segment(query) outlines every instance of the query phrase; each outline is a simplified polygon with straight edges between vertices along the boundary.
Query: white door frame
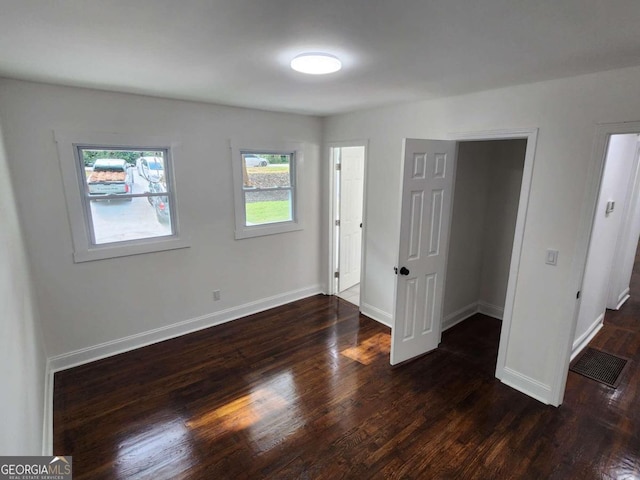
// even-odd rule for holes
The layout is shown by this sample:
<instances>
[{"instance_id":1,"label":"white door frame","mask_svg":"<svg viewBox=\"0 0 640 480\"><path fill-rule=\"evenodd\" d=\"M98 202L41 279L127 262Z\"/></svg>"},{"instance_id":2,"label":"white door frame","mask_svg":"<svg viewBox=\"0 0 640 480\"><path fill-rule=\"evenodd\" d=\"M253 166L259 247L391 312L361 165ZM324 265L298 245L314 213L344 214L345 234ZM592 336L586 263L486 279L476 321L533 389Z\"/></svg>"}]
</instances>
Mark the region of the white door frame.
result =
<instances>
[{"instance_id":1,"label":"white door frame","mask_svg":"<svg viewBox=\"0 0 640 480\"><path fill-rule=\"evenodd\" d=\"M452 133L448 138L458 141L477 141L523 139L527 141L524 165L514 237L504 311L495 376L505 383L521 391L521 385L515 385L505 373L506 359L509 346L509 342L518 276L520 265L526 220L528 209L538 131L538 127L528 129L510 129L470 132ZM534 397L536 392L531 392ZM454 190L454 202L455 200L455 188Z\"/></svg>"},{"instance_id":2,"label":"white door frame","mask_svg":"<svg viewBox=\"0 0 640 480\"><path fill-rule=\"evenodd\" d=\"M366 257L367 203L368 167L368 160L369 140L354 140L348 141L331 142L326 144L327 172L328 172L329 196L327 222L329 235L328 240L329 249L326 293L329 295L334 295L338 293L335 286L336 284L334 275L335 271L335 266L338 261L337 255L338 251L336 243L336 234L337 234L335 222L338 206L335 197L336 192L335 177L335 165L331 152L331 148L356 147L364 147L364 174L363 197L363 208L362 217L363 221L362 238L360 280L360 294L362 299L366 287L365 283Z\"/></svg>"},{"instance_id":3,"label":"white door frame","mask_svg":"<svg viewBox=\"0 0 640 480\"><path fill-rule=\"evenodd\" d=\"M601 182L604 171L610 135L636 133L640 132L640 121L599 124L596 127L591 161L588 171L588 182L583 202L572 270L570 284L573 289L568 293L582 291L588 252L591 241L591 236L595 219ZM575 334L580 307L580 301L576 300L574 308L572 321L564 323L560 333L560 345L565 347L557 366L551 392L551 403L556 406L562 403L564 395Z\"/></svg>"}]
</instances>

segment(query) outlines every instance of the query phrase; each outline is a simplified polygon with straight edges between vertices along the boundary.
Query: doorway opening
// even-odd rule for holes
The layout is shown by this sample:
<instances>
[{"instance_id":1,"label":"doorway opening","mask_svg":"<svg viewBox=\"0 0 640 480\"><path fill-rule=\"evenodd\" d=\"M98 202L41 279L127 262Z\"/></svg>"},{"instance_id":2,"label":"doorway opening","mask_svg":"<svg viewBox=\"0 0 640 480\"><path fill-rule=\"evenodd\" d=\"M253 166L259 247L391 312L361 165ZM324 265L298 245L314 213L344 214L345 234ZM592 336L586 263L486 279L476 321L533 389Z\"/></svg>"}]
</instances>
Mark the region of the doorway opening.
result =
<instances>
[{"instance_id":1,"label":"doorway opening","mask_svg":"<svg viewBox=\"0 0 640 480\"><path fill-rule=\"evenodd\" d=\"M629 298L630 284L640 229L640 136L638 132L610 134L608 137L597 202L595 210L581 291L581 300L572 347L571 357L572 361L589 343L603 326L606 310L619 310Z\"/></svg>"},{"instance_id":2,"label":"doorway opening","mask_svg":"<svg viewBox=\"0 0 640 480\"><path fill-rule=\"evenodd\" d=\"M588 203L582 214L581 225L579 236L581 240L576 249L576 258L584 258L584 263L577 262L572 274L574 283L579 290L575 304L573 320L562 333L562 343L566 349L557 369L551 392L552 404L561 405L565 392L570 362L591 339L589 334L581 340L580 328L584 323L579 321L583 312L582 303L584 298L583 291L588 285L589 256L594 240L596 221L603 213L600 202L606 167L609 147L611 143L611 138L617 135L636 134L640 131L640 121L597 125L591 169L594 173L590 176L586 197ZM636 164L635 177L636 190L640 189L638 185L640 181L640 173ZM611 206L606 204L612 199L602 196L606 200L604 215ZM640 211L635 214L640 218ZM615 211L619 206L613 205ZM619 301L620 306L622 300L624 296ZM633 195L639 195L638 191ZM608 291L607 296L612 294Z\"/></svg>"},{"instance_id":3,"label":"doorway opening","mask_svg":"<svg viewBox=\"0 0 640 480\"><path fill-rule=\"evenodd\" d=\"M345 300L359 306L362 289L361 281L362 275L364 199L366 146L361 144L357 145L350 145L330 146L330 155L333 175L332 212L332 257L331 262L332 270L331 274L332 292Z\"/></svg>"},{"instance_id":4,"label":"doorway opening","mask_svg":"<svg viewBox=\"0 0 640 480\"><path fill-rule=\"evenodd\" d=\"M443 321L444 288L448 258L451 211L457 152L462 142L522 139L525 148L524 165L519 173L520 183L515 182L518 202L511 205L516 213L508 271L506 275L506 292L500 309L503 314L495 373L502 382L545 403L550 403L547 387L506 367L510 341L514 307L532 179L537 135L537 129L514 129L485 132L452 134L452 140L405 139L403 149L402 203L400 221L400 235L392 327L391 364L395 365L415 358L437 348L441 340ZM472 310L447 312L458 316L457 320L476 313L480 303L484 309L492 304L476 300ZM448 326L453 325L456 319L450 316ZM476 240L467 238L467 242Z\"/></svg>"},{"instance_id":5,"label":"doorway opening","mask_svg":"<svg viewBox=\"0 0 640 480\"><path fill-rule=\"evenodd\" d=\"M476 332L486 331L487 335L477 341L478 348L495 351L494 362L497 358L500 324L503 320L509 279L527 145L527 139L498 140L458 142L458 147L453 194L448 253L445 278L442 323L443 332L463 322L476 324ZM455 339L457 334L452 332L447 337ZM454 331L463 331L462 325Z\"/></svg>"}]
</instances>

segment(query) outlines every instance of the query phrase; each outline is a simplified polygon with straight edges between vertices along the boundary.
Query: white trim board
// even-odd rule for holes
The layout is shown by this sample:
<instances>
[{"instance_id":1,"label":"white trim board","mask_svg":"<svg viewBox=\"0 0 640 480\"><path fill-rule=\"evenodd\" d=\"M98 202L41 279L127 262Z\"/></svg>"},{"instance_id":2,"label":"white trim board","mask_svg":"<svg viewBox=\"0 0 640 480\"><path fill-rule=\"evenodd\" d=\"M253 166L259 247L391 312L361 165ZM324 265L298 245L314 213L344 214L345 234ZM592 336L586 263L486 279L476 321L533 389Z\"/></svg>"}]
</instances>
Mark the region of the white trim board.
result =
<instances>
[{"instance_id":1,"label":"white trim board","mask_svg":"<svg viewBox=\"0 0 640 480\"><path fill-rule=\"evenodd\" d=\"M442 323L442 327L441 331L443 332L469 318L477 313L478 313L478 302L474 302L460 309L449 314L443 318Z\"/></svg>"},{"instance_id":2,"label":"white trim board","mask_svg":"<svg viewBox=\"0 0 640 480\"><path fill-rule=\"evenodd\" d=\"M227 309L125 337L49 358L50 370L53 373L129 351L218 325L318 294L322 293L321 285L314 285L305 288L288 292L265 298Z\"/></svg>"},{"instance_id":3,"label":"white trim board","mask_svg":"<svg viewBox=\"0 0 640 480\"><path fill-rule=\"evenodd\" d=\"M572 351L570 359L571 361L583 350L602 328L605 312L598 317L585 333L575 340L572 347Z\"/></svg>"},{"instance_id":4,"label":"white trim board","mask_svg":"<svg viewBox=\"0 0 640 480\"><path fill-rule=\"evenodd\" d=\"M503 321L504 313L504 308L487 302L482 301L478 301L478 313L492 317Z\"/></svg>"},{"instance_id":5,"label":"white trim board","mask_svg":"<svg viewBox=\"0 0 640 480\"><path fill-rule=\"evenodd\" d=\"M447 330L476 314L479 313L501 320L503 320L504 308L481 301L474 302L444 317L442 323L442 331Z\"/></svg>"},{"instance_id":6,"label":"white trim board","mask_svg":"<svg viewBox=\"0 0 640 480\"><path fill-rule=\"evenodd\" d=\"M44 389L44 408L42 438L42 456L53 456L53 406L54 384L54 376L51 367L50 359L47 359L45 370Z\"/></svg>"},{"instance_id":7,"label":"white trim board","mask_svg":"<svg viewBox=\"0 0 640 480\"><path fill-rule=\"evenodd\" d=\"M614 310L619 310L623 305L630 297L630 289L628 286L618 297L618 302Z\"/></svg>"},{"instance_id":8,"label":"white trim board","mask_svg":"<svg viewBox=\"0 0 640 480\"><path fill-rule=\"evenodd\" d=\"M515 371L507 367L502 370L501 382L545 404L549 404L554 405L551 401L551 396L552 390L550 386L537 381L525 375Z\"/></svg>"},{"instance_id":9,"label":"white trim board","mask_svg":"<svg viewBox=\"0 0 640 480\"><path fill-rule=\"evenodd\" d=\"M393 322L392 315L366 303L361 300L360 313L392 329Z\"/></svg>"}]
</instances>

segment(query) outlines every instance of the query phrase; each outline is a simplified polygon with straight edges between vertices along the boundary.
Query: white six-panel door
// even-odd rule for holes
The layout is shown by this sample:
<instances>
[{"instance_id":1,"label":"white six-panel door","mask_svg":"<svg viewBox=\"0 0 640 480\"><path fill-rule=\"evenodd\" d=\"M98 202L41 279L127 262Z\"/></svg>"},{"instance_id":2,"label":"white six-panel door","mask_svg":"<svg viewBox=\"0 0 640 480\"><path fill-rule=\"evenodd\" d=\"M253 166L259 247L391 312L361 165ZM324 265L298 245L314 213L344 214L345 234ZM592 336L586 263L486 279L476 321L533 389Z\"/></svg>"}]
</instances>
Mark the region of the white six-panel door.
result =
<instances>
[{"instance_id":1,"label":"white six-panel door","mask_svg":"<svg viewBox=\"0 0 640 480\"><path fill-rule=\"evenodd\" d=\"M340 221L339 233L340 237L339 244L339 287L337 291L341 292L355 285L360 282L361 262L362 228L361 229L363 206L364 171L364 162L365 148L360 145L355 147L342 147L341 152L340 193L339 215Z\"/></svg>"},{"instance_id":2,"label":"white six-panel door","mask_svg":"<svg viewBox=\"0 0 640 480\"><path fill-rule=\"evenodd\" d=\"M405 139L400 239L396 282L395 311L392 332L391 365L397 364L436 349L440 341L445 273L455 166L456 142L450 141Z\"/></svg>"}]
</instances>

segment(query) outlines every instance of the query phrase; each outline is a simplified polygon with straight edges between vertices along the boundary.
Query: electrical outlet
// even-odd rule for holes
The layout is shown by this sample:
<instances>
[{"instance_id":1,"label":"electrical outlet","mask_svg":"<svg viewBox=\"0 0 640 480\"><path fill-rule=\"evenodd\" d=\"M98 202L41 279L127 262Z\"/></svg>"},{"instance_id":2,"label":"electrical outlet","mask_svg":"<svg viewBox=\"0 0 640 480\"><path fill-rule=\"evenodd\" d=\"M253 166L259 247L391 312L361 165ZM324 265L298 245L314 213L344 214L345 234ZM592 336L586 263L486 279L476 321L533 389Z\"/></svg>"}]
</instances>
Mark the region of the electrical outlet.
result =
<instances>
[{"instance_id":1,"label":"electrical outlet","mask_svg":"<svg viewBox=\"0 0 640 480\"><path fill-rule=\"evenodd\" d=\"M213 300L215 301L219 301L220 299L220 290L214 290L213 293Z\"/></svg>"}]
</instances>

